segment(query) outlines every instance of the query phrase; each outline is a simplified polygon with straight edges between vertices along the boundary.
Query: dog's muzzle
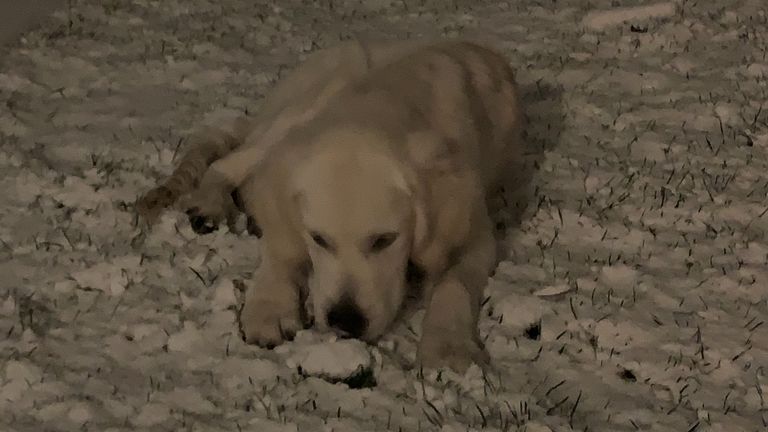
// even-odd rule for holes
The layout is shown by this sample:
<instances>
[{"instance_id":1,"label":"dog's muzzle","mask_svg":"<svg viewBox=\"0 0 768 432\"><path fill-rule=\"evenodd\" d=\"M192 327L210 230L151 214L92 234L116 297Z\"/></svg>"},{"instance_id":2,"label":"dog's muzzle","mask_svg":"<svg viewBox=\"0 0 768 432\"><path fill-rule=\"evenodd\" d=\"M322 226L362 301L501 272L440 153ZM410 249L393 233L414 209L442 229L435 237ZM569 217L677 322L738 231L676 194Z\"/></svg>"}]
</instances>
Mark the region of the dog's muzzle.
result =
<instances>
[{"instance_id":1,"label":"dog's muzzle","mask_svg":"<svg viewBox=\"0 0 768 432\"><path fill-rule=\"evenodd\" d=\"M368 325L368 321L359 306L349 296L345 296L329 309L326 317L328 325L343 337L349 337L358 338L364 334Z\"/></svg>"}]
</instances>

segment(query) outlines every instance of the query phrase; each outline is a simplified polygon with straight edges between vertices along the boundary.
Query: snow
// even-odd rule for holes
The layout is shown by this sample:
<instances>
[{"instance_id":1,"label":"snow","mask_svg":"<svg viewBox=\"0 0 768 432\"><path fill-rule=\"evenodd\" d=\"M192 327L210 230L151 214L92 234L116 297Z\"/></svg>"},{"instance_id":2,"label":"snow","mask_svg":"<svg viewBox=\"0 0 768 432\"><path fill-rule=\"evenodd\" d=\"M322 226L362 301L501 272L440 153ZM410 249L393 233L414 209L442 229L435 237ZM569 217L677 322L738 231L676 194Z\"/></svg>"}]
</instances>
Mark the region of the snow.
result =
<instances>
[{"instance_id":1,"label":"snow","mask_svg":"<svg viewBox=\"0 0 768 432\"><path fill-rule=\"evenodd\" d=\"M567 431L571 430L758 431L768 423L768 265L768 108L765 104L767 24L764 1L650 3L633 0L403 1L328 2L223 0L105 2L77 0L0 55L0 430L255 430L269 432L330 431ZM243 111L255 112L272 83L309 50L355 34L401 37L459 34L494 40L515 67L531 121L528 151L537 163L528 210L503 243L506 254L488 285L478 328L492 362L485 371L473 366L464 376L448 371L420 371L413 365L423 311L407 315L374 347L306 329L274 351L244 344L236 318L242 299L239 280L249 280L260 263L259 240L223 229L209 236L195 236L181 212L165 213L151 232L135 226L130 203L169 171L187 145L186 134L200 124L224 124ZM364 368L376 385L351 386L344 379Z\"/></svg>"},{"instance_id":2,"label":"snow","mask_svg":"<svg viewBox=\"0 0 768 432\"><path fill-rule=\"evenodd\" d=\"M676 12L676 5L671 2L664 2L645 6L625 7L618 7L613 9L590 12L582 19L582 24L587 27L594 30L602 30L611 26L615 26L627 21L646 20L651 18L666 17L673 16Z\"/></svg>"},{"instance_id":3,"label":"snow","mask_svg":"<svg viewBox=\"0 0 768 432\"><path fill-rule=\"evenodd\" d=\"M510 294L495 302L494 303L494 314L500 317L505 326L512 327L516 327L520 329L527 327L541 320L542 317L547 309L546 303L536 297L528 296L521 296Z\"/></svg>"},{"instance_id":4,"label":"snow","mask_svg":"<svg viewBox=\"0 0 768 432\"><path fill-rule=\"evenodd\" d=\"M357 340L333 340L331 341L321 341L301 346L295 349L285 362L291 368L299 367L306 375L340 379L348 378L357 372L371 368L372 356L366 348L365 344Z\"/></svg>"},{"instance_id":5,"label":"snow","mask_svg":"<svg viewBox=\"0 0 768 432\"><path fill-rule=\"evenodd\" d=\"M215 308L226 309L237 304L237 300L235 296L235 288L233 282L227 278L218 283L214 290L214 294L212 300L212 304Z\"/></svg>"},{"instance_id":6,"label":"snow","mask_svg":"<svg viewBox=\"0 0 768 432\"><path fill-rule=\"evenodd\" d=\"M170 416L170 408L166 405L158 403L150 403L143 406L137 416L131 419L131 423L140 427L149 427L157 425L167 421Z\"/></svg>"},{"instance_id":7,"label":"snow","mask_svg":"<svg viewBox=\"0 0 768 432\"><path fill-rule=\"evenodd\" d=\"M177 333L170 335L168 342L168 349L172 351L191 352L202 348L202 347L206 342L200 330L196 328L195 322L187 321L183 324L183 329Z\"/></svg>"},{"instance_id":8,"label":"snow","mask_svg":"<svg viewBox=\"0 0 768 432\"><path fill-rule=\"evenodd\" d=\"M763 78L768 76L768 64L754 63L747 66L746 71L746 75L757 78Z\"/></svg>"},{"instance_id":9,"label":"snow","mask_svg":"<svg viewBox=\"0 0 768 432\"><path fill-rule=\"evenodd\" d=\"M5 364L5 378L9 381L20 381L29 384L40 382L42 375L41 371L37 366L24 362L10 360Z\"/></svg>"},{"instance_id":10,"label":"snow","mask_svg":"<svg viewBox=\"0 0 768 432\"><path fill-rule=\"evenodd\" d=\"M86 269L72 273L71 276L80 288L87 288L99 290L106 292L111 295L118 296L123 293L128 285L132 281L130 273L135 273L135 270L139 263L141 257L135 256L117 258L111 263L99 263Z\"/></svg>"},{"instance_id":11,"label":"snow","mask_svg":"<svg viewBox=\"0 0 768 432\"><path fill-rule=\"evenodd\" d=\"M86 423L92 418L92 414L90 410L86 404L78 404L69 411L67 415L68 419L74 423L81 425Z\"/></svg>"}]
</instances>

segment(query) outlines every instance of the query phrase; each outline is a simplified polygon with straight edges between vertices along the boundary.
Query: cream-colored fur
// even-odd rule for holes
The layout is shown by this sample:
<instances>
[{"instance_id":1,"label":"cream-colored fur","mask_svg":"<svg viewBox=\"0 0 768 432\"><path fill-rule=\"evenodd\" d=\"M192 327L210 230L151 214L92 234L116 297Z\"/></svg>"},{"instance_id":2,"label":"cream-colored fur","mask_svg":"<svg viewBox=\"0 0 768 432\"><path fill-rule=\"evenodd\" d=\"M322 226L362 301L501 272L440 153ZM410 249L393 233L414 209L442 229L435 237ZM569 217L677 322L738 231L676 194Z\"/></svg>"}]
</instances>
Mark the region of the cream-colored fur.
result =
<instances>
[{"instance_id":1,"label":"cream-colored fur","mask_svg":"<svg viewBox=\"0 0 768 432\"><path fill-rule=\"evenodd\" d=\"M182 197L181 206L195 214L204 216L206 223L213 227L225 220L231 222L237 212L229 196L270 150L288 131L310 120L325 108L331 98L344 86L360 78L371 69L386 64L398 56L422 46L424 41L379 41L351 40L313 53L297 68L280 80L267 96L254 118L239 118L230 129L206 127L192 135L192 150L184 156L171 176L162 184L143 195L136 203L137 210L146 221L153 222L165 208L172 206Z\"/></svg>"},{"instance_id":2,"label":"cream-colored fur","mask_svg":"<svg viewBox=\"0 0 768 432\"><path fill-rule=\"evenodd\" d=\"M483 289L495 264L495 242L485 200L521 160L523 117L512 72L503 56L470 42L444 41L429 43L387 43L353 44L319 55L293 73L309 80L303 89L277 89L288 96L272 96L283 103L259 116L239 149L212 163L193 198L196 215L213 219L215 223L227 216L226 192L238 186L246 213L256 219L263 231L262 262L247 293L241 319L247 341L263 345L278 344L302 327L299 285L309 285L316 325L373 342L384 333L396 317L404 298L406 265L410 259L426 272L425 313L418 357L424 367L446 366L462 371L473 361L481 362L486 358L476 328ZM338 56L358 52L349 59Z\"/></svg>"}]
</instances>

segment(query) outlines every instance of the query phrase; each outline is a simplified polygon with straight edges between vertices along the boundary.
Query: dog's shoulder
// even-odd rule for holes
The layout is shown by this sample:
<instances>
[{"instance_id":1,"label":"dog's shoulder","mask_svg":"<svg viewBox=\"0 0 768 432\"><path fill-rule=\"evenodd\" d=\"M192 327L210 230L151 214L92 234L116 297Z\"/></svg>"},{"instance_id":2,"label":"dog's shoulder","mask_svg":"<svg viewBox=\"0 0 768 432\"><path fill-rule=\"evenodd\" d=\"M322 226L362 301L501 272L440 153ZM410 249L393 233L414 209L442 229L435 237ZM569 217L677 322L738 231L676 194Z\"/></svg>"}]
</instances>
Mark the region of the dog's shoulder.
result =
<instances>
[{"instance_id":1,"label":"dog's shoulder","mask_svg":"<svg viewBox=\"0 0 768 432\"><path fill-rule=\"evenodd\" d=\"M519 144L513 133L522 127L523 115L513 70L507 59L494 48L468 40L451 40L430 44L369 77L374 87L382 81L385 91L397 93L399 97L390 97L389 101L398 99L402 105L399 110L410 115L405 120L409 125L411 139L406 142L414 162L426 167L440 170L453 169L473 169L497 168L496 161Z\"/></svg>"}]
</instances>

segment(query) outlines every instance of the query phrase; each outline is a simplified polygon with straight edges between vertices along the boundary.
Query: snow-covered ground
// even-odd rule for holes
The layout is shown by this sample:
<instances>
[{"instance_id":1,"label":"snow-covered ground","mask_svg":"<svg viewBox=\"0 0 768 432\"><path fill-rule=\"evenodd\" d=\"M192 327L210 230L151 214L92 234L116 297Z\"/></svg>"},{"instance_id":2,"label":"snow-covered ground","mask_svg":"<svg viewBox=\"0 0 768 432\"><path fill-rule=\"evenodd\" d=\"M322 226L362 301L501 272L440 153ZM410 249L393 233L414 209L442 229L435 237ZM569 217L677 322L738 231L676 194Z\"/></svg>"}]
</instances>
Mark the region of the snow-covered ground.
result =
<instances>
[{"instance_id":1,"label":"snow-covered ground","mask_svg":"<svg viewBox=\"0 0 768 432\"><path fill-rule=\"evenodd\" d=\"M768 69L768 7L763 0L682 1L662 3L622 0L523 0L511 2L414 0L323 1L275 0L72 0L72 7L4 53L0 78L0 431L66 430L329 431L764 431L768 422L768 111L766 100ZM196 237L180 213L168 213L151 233L134 228L131 202L170 170L191 126L237 111L254 111L276 77L307 51L357 33L396 37L469 34L496 39L518 71L531 117L530 145L540 161L528 214L507 240L509 255L489 284L481 328L493 365L485 374L473 367L464 376L412 369L420 314L400 324L376 348L337 340L308 331L272 352L242 343L235 322L239 282L258 265L258 240L225 232ZM362 375L353 380L332 379L332 371Z\"/></svg>"},{"instance_id":2,"label":"snow-covered ground","mask_svg":"<svg viewBox=\"0 0 768 432\"><path fill-rule=\"evenodd\" d=\"M3 45L16 42L19 38L21 33L39 24L53 11L59 8L66 6L67 0L4 0L0 5L0 45Z\"/></svg>"}]
</instances>

